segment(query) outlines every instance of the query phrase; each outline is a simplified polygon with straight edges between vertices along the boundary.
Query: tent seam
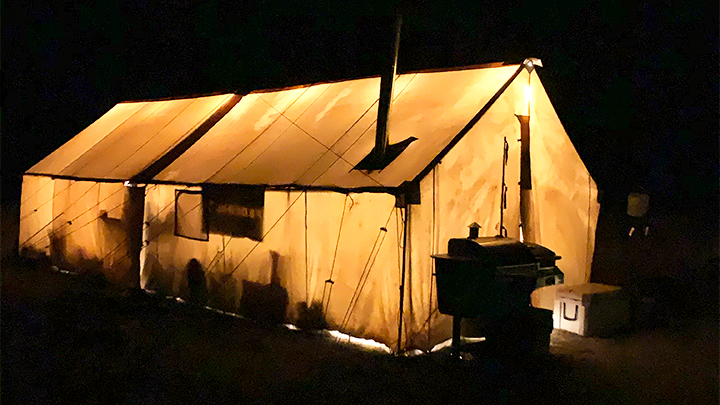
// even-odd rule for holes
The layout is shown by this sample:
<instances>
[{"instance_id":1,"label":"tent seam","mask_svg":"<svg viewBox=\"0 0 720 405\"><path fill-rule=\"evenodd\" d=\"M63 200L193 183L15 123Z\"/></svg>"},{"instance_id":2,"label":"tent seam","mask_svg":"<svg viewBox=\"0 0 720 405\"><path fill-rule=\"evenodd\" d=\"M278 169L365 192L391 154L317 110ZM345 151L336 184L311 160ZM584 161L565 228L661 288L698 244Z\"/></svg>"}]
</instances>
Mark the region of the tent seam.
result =
<instances>
[{"instance_id":1,"label":"tent seam","mask_svg":"<svg viewBox=\"0 0 720 405\"><path fill-rule=\"evenodd\" d=\"M239 173L245 170L249 167L254 163L281 138L286 134L290 127L290 126L284 130L266 147L254 158L241 169L237 171ZM268 102L262 97L258 96L258 99L264 102L273 109L278 112L279 115L284 118L292 124L294 124L284 113L276 109L273 105ZM317 97L315 100L308 105L298 117L298 119L304 115L307 110L317 101ZM283 111L287 111L293 105L291 104ZM327 91L327 87L318 97L318 98ZM280 117L277 118L268 128L274 124ZM230 161L235 160L239 154L234 157ZM248 148L244 148L240 153L244 152ZM298 99L304 95L304 91L298 98ZM307 91L310 87L305 90Z\"/></svg>"},{"instance_id":2,"label":"tent seam","mask_svg":"<svg viewBox=\"0 0 720 405\"><path fill-rule=\"evenodd\" d=\"M100 142L108 136L113 132L120 126L137 114L139 113L139 111L143 109L149 102L145 102L145 105L142 106L125 119L123 120L119 123L110 131L97 142L80 154L80 156L67 164L61 169L57 171L57 173L61 173L66 169L74 162L81 157L90 150L91 150L94 145ZM75 138L74 137L70 139L70 141ZM32 171L32 168L28 169ZM49 175L47 174L42 174L45 175ZM101 117L97 119L103 118ZM47 155L46 160L48 156ZM105 115L104 113L103 116Z\"/></svg>"},{"instance_id":3,"label":"tent seam","mask_svg":"<svg viewBox=\"0 0 720 405\"><path fill-rule=\"evenodd\" d=\"M140 108L137 112L133 114L121 123L116 126L113 130L109 132L100 140L94 144L81 155L76 159L59 172L62 173L75 162L80 159L84 156L91 150L98 145L107 138L113 133L123 124L138 113L148 105L151 103L147 103L146 105ZM153 111L153 113L166 105L167 101L162 101ZM73 171L76 173L84 168L92 161L88 161L79 168ZM118 139L103 149L106 152L109 148L109 147L114 145L120 140ZM152 114L150 114L141 120L138 125L148 119Z\"/></svg>"},{"instance_id":4,"label":"tent seam","mask_svg":"<svg viewBox=\"0 0 720 405\"><path fill-rule=\"evenodd\" d=\"M222 102L217 104L215 108L214 108L204 116L201 122L193 126L190 130L186 131L184 135L170 146L165 149L159 156L162 157L166 155L181 142L188 136L200 127L204 123L215 113L221 108L233 97L238 94L232 93L227 95L227 96ZM142 168L139 172L134 175L133 177L141 173L153 164L151 163Z\"/></svg>"},{"instance_id":5,"label":"tent seam","mask_svg":"<svg viewBox=\"0 0 720 405\"><path fill-rule=\"evenodd\" d=\"M105 175L109 175L111 173L119 167L126 162L136 154L146 145L152 140L157 137L159 133L163 131L166 128L173 122L191 106L199 99L194 99L175 116L170 120L160 129L152 136L147 139L142 145L118 164L107 172ZM183 139L192 131L186 131L182 138ZM159 156L163 156L168 151L166 150ZM142 172L145 168L145 167L139 171Z\"/></svg>"},{"instance_id":6,"label":"tent seam","mask_svg":"<svg viewBox=\"0 0 720 405\"><path fill-rule=\"evenodd\" d=\"M525 67L521 64L513 74L488 101L452 139L428 165L416 175L413 181L418 182L428 174L432 168L438 164L464 137L477 123L519 75Z\"/></svg>"},{"instance_id":7,"label":"tent seam","mask_svg":"<svg viewBox=\"0 0 720 405\"><path fill-rule=\"evenodd\" d=\"M324 157L328 150L339 157L335 161L331 163L326 171L331 168L341 159L351 166L353 165L342 157L346 153L358 142L377 121L377 117L367 126L365 130L361 132L357 139L356 139L339 155L330 149L335 145L350 132L350 131L370 110L373 106L379 102L379 98L378 97L366 110L341 137L333 143L330 147L326 147L327 151L316 160L296 181L300 179L308 171ZM393 98L393 102L399 98L409 86L412 81L417 77L417 73L413 75L413 76L398 94ZM361 171L358 172L365 175L372 180L379 184L382 184L371 176Z\"/></svg>"},{"instance_id":8,"label":"tent seam","mask_svg":"<svg viewBox=\"0 0 720 405\"><path fill-rule=\"evenodd\" d=\"M254 143L278 121L282 115L281 113L276 119L265 128L252 140L247 144L236 154L216 171L205 180L205 182L209 182L225 168L229 165L242 153ZM307 91L311 87L308 87L284 110L285 111L294 105ZM258 99L263 100L261 101L268 103L263 98L258 95Z\"/></svg>"}]
</instances>

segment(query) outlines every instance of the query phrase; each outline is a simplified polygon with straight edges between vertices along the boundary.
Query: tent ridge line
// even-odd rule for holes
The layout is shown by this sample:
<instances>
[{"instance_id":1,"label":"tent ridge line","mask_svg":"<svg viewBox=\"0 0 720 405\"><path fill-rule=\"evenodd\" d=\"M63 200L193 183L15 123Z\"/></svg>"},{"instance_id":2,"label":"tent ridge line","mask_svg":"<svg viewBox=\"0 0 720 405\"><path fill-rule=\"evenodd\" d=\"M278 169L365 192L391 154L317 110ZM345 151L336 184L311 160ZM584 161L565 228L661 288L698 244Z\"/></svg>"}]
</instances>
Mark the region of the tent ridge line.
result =
<instances>
[{"instance_id":1,"label":"tent ridge line","mask_svg":"<svg viewBox=\"0 0 720 405\"><path fill-rule=\"evenodd\" d=\"M54 180L57 179L63 180L86 181L91 181L101 183L124 183L127 179L103 178L98 178L86 177L67 175L62 175L42 173L26 172L21 175L23 176L44 177L48 177Z\"/></svg>"},{"instance_id":2,"label":"tent ridge line","mask_svg":"<svg viewBox=\"0 0 720 405\"><path fill-rule=\"evenodd\" d=\"M512 66L517 65L517 63L505 62L490 62L486 63L482 63L469 65L458 66L439 68L432 68L420 69L405 71L401 71L398 75L411 74L433 73L444 72L448 72L469 70L480 69L488 69L495 68Z\"/></svg>"},{"instance_id":3,"label":"tent ridge line","mask_svg":"<svg viewBox=\"0 0 720 405\"><path fill-rule=\"evenodd\" d=\"M161 128L154 135L147 138L143 144L139 147L131 154L114 167L106 173L108 174L112 173L135 155L159 134L174 122L180 116L199 99L188 99L192 100L184 107Z\"/></svg>"},{"instance_id":4,"label":"tent ridge line","mask_svg":"<svg viewBox=\"0 0 720 405\"><path fill-rule=\"evenodd\" d=\"M459 142L477 123L499 98L525 68L525 64L521 64L513 74L493 96L488 101L478 112L441 151L413 180L413 182L418 182L424 178Z\"/></svg>"},{"instance_id":5,"label":"tent ridge line","mask_svg":"<svg viewBox=\"0 0 720 405\"><path fill-rule=\"evenodd\" d=\"M88 152L105 139L122 125L136 115L141 110L145 107L145 104L136 110L131 114L121 121L110 130L106 134L102 136L100 140L91 145L78 156L78 158L74 159L62 167L62 169L55 171L58 173L62 173L69 167ZM41 163L54 154L59 148L44 158L39 162L30 168L30 171L34 167ZM78 135L82 134L82 133L108 113L108 111L100 117L89 126L79 133ZM67 143L72 141L73 137L60 147L62 147Z\"/></svg>"},{"instance_id":6,"label":"tent ridge line","mask_svg":"<svg viewBox=\"0 0 720 405\"><path fill-rule=\"evenodd\" d=\"M384 193L393 195L397 193L398 187L382 187L378 186L356 187L324 186L314 186L290 184L283 185L259 185L264 187L268 190L277 191L327 191L338 192L343 194L368 192L373 193Z\"/></svg>"},{"instance_id":7,"label":"tent ridge line","mask_svg":"<svg viewBox=\"0 0 720 405\"><path fill-rule=\"evenodd\" d=\"M273 86L265 88L258 88L247 91L247 94L260 94L285 90L290 90L320 85L331 84L360 80L374 79L378 79L382 76L379 74L362 75L334 78L336 79L318 80L304 83ZM517 65L517 63L507 62L490 62L468 65L435 68L404 70L398 67L398 76L405 75L423 73L431 73L457 71L494 68L512 66ZM151 99L149 100L138 100L141 101L156 101L159 99ZM222 94L222 92L209 94L209 95ZM180 99L185 97L176 97Z\"/></svg>"},{"instance_id":8,"label":"tent ridge line","mask_svg":"<svg viewBox=\"0 0 720 405\"><path fill-rule=\"evenodd\" d=\"M357 187L323 186L300 185L294 184L271 185L267 184L240 184L230 183L230 185L263 187L268 190L275 191L327 191L336 192L344 194L355 193L383 193L397 196L406 192L405 187L381 187L377 186ZM25 172L22 176L45 177L49 177L55 179L81 181L90 181L102 183L124 183L130 180L118 178L103 178L83 177L67 175L56 175L43 173ZM154 185L170 185L190 187L200 187L208 185L213 185L218 183L203 183L183 182L153 179L146 182L141 182L141 184Z\"/></svg>"},{"instance_id":9,"label":"tent ridge line","mask_svg":"<svg viewBox=\"0 0 720 405\"><path fill-rule=\"evenodd\" d=\"M228 95L232 94L239 95L245 94L238 91L225 91L221 90L217 91L198 93L191 93L174 96L161 97L155 98L144 98L124 100L117 103L120 104L124 104L146 102L169 101L200 98L217 96L226 94Z\"/></svg>"},{"instance_id":10,"label":"tent ridge line","mask_svg":"<svg viewBox=\"0 0 720 405\"><path fill-rule=\"evenodd\" d=\"M330 191L344 194L353 193L362 193L366 192L375 193L384 193L394 195L402 192L402 187L383 187L377 186L355 187L325 186L300 185L296 184L279 184L275 185L267 184L220 183L204 182L187 182L153 179L146 182L141 182L142 184L155 185L170 185L192 187L199 187L222 184L232 186L246 187L250 186L255 187L261 187L267 190L276 191ZM118 182L125 180L89 179L82 179L66 176L68 179L100 181L109 182ZM39 173L37 176L46 176Z\"/></svg>"}]
</instances>

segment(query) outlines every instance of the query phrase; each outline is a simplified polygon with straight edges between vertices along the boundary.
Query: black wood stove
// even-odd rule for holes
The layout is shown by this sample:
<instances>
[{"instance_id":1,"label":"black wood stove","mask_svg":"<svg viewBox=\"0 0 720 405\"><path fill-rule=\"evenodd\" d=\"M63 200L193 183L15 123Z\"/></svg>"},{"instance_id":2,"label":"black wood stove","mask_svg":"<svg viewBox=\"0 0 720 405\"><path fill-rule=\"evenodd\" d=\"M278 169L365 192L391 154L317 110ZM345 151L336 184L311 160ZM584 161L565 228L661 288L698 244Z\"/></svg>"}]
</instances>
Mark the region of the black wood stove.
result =
<instances>
[{"instance_id":1,"label":"black wood stove","mask_svg":"<svg viewBox=\"0 0 720 405\"><path fill-rule=\"evenodd\" d=\"M436 267L438 306L439 312L453 316L453 354L459 355L461 322L462 318L479 318L492 321L503 321L531 311L530 295L537 287L563 282L562 272L555 266L555 261L561 259L550 250L537 244L523 243L515 239L500 236L494 237L477 237L477 228L471 227L469 238L449 239L447 254L433 255Z\"/></svg>"}]
</instances>

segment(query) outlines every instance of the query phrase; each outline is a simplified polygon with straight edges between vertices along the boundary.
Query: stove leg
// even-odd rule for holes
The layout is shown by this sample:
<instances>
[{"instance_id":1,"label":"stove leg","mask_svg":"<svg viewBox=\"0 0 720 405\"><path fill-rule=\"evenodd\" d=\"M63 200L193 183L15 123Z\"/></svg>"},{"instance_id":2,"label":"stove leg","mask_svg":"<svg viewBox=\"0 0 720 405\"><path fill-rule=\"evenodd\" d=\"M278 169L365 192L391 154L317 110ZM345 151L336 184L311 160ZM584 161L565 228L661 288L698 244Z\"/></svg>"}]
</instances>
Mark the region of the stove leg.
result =
<instances>
[{"instance_id":1,"label":"stove leg","mask_svg":"<svg viewBox=\"0 0 720 405\"><path fill-rule=\"evenodd\" d=\"M461 337L461 323L462 317L458 316L453 316L453 329L452 333L451 354L454 357L460 357Z\"/></svg>"}]
</instances>

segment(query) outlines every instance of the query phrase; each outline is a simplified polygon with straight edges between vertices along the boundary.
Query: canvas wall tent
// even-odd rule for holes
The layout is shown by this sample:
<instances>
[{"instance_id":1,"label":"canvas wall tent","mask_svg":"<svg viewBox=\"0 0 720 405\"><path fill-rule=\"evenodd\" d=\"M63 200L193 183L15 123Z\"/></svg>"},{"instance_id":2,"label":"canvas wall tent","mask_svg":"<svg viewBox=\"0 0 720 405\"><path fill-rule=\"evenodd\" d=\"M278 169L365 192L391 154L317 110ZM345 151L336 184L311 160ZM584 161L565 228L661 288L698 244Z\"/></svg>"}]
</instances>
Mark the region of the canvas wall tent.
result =
<instances>
[{"instance_id":1,"label":"canvas wall tent","mask_svg":"<svg viewBox=\"0 0 720 405\"><path fill-rule=\"evenodd\" d=\"M508 205L503 221L510 237L519 238L519 116L530 116L533 202L538 241L563 257L559 264L568 283L588 282L598 210L595 185L566 134L535 71L518 65L485 67L397 75L389 125L390 144L412 137L418 138L381 171L353 169L374 147L380 79L376 77L240 95L222 95L178 100L122 103L27 172L24 178L20 246L45 252L71 266L94 261L116 282L136 283L131 264L138 254L141 286L177 295L188 294L186 267L191 258L197 259L204 270L210 305L233 311L246 305L251 289L272 285L285 294L289 320L297 319L297 304L320 302L330 328L397 346L399 319L402 311L402 347L429 348L450 336L451 318L437 313L431 253L444 252L449 238L465 236L467 225L474 221L482 225L481 235L497 235L504 139L509 141L509 163L507 167ZM224 215L260 235L222 230L212 219Z\"/></svg>"}]
</instances>

